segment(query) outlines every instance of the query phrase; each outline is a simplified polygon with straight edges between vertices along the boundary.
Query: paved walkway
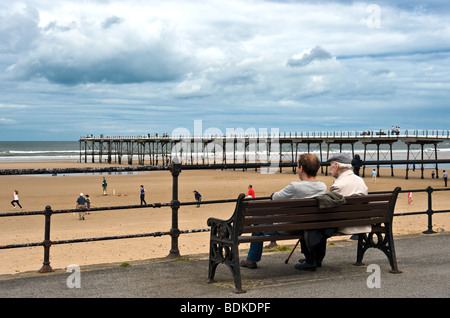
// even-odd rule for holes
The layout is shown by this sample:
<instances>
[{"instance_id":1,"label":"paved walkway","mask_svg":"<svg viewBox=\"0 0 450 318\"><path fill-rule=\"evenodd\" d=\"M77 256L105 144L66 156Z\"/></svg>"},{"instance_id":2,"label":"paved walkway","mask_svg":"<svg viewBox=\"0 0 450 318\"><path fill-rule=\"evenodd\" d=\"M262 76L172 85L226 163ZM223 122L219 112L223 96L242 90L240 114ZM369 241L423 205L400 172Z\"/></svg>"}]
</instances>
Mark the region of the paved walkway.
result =
<instances>
[{"instance_id":1,"label":"paved walkway","mask_svg":"<svg viewBox=\"0 0 450 318\"><path fill-rule=\"evenodd\" d=\"M5 298L25 297L30 298L77 298L81 297L104 298L116 297L127 298L181 298L182 302L199 303L194 298L214 298L224 302L230 302L248 299L258 302L270 298L330 297L369 298L448 298L450 294L450 234L445 232L432 235L420 235L397 237L395 243L399 268L403 274L390 274L388 260L382 252L373 249L367 251L364 260L365 265L375 264L380 267L380 288L369 288L367 281L376 282L368 277L375 273L367 271L367 266L359 267L351 265L356 258L356 241L338 241L328 246L327 255L322 267L315 272L298 271L293 267L301 253L296 250L289 264L285 265L284 260L289 252L264 253L257 270L241 269L243 287L247 292L243 294L233 294L233 281L230 271L223 265L219 265L216 276L216 284L206 284L208 266L207 255L189 256L189 260L168 261L159 259L132 263L130 267L119 267L119 264L82 267L79 278L80 288L69 288L67 284L68 277L72 274L61 270L48 274L28 273L12 276L4 275L0 276L0 297ZM174 311L181 310L180 305L175 305ZM245 253L241 253L241 258L245 257Z\"/></svg>"}]
</instances>

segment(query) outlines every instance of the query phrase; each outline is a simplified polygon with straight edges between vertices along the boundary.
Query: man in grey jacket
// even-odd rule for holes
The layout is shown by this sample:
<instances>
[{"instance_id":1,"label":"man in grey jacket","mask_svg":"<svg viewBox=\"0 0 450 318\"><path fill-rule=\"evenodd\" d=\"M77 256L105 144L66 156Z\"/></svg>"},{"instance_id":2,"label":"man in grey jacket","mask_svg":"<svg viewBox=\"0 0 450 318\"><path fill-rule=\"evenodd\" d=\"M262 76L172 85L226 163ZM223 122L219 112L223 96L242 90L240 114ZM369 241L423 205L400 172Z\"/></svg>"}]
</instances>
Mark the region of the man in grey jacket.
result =
<instances>
[{"instance_id":1,"label":"man in grey jacket","mask_svg":"<svg viewBox=\"0 0 450 318\"><path fill-rule=\"evenodd\" d=\"M327 189L326 184L315 179L320 166L320 162L316 155L309 154L302 154L299 159L297 171L301 182L292 182L283 189L277 192L272 195L272 200L300 199L313 197L325 194ZM241 266L253 269L257 268L257 262L261 260L261 258L263 247L263 242L255 242L250 244L250 249L248 253L247 259L240 261ZM264 233L253 233L253 235L264 235ZM267 234L275 234L273 233L266 233Z\"/></svg>"}]
</instances>

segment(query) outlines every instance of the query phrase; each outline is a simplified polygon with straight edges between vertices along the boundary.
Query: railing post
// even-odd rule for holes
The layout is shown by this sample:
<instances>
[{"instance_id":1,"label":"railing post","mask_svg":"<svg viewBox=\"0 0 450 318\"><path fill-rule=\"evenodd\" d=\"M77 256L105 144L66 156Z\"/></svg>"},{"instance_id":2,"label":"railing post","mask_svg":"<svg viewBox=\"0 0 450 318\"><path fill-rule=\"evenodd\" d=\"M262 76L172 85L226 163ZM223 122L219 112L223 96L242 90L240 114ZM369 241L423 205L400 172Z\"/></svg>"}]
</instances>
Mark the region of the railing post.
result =
<instances>
[{"instance_id":1,"label":"railing post","mask_svg":"<svg viewBox=\"0 0 450 318\"><path fill-rule=\"evenodd\" d=\"M50 265L50 249L52 242L51 244L50 237L50 221L52 213L52 210L50 206L46 206L45 211L44 209L45 221L45 231L43 244L44 248L44 259L42 268L37 272L42 273L54 272Z\"/></svg>"},{"instance_id":2,"label":"railing post","mask_svg":"<svg viewBox=\"0 0 450 318\"><path fill-rule=\"evenodd\" d=\"M428 216L428 229L425 231L423 231L423 234L431 234L436 233L432 228L432 217L433 213L432 206L432 195L433 189L430 185L429 187L427 187L426 191L428 194L428 209L426 212Z\"/></svg>"},{"instance_id":3,"label":"railing post","mask_svg":"<svg viewBox=\"0 0 450 318\"><path fill-rule=\"evenodd\" d=\"M170 231L171 241L171 249L169 254L166 258L176 258L180 257L178 246L178 238L180 234L178 227L178 210L180 206L180 202L178 199L178 177L181 172L181 165L179 162L178 158L174 158L170 168L171 173L173 178L172 197L171 205L172 211L172 227Z\"/></svg>"}]
</instances>

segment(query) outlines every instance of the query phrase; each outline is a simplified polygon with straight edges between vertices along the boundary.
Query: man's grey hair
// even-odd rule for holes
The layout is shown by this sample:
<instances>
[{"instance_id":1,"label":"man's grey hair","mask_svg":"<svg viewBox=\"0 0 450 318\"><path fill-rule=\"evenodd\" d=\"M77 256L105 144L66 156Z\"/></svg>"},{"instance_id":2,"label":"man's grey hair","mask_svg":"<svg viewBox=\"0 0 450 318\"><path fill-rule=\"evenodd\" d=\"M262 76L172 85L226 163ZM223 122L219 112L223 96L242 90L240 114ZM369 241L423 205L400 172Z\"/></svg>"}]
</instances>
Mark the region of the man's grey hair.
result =
<instances>
[{"instance_id":1,"label":"man's grey hair","mask_svg":"<svg viewBox=\"0 0 450 318\"><path fill-rule=\"evenodd\" d=\"M339 165L339 170L344 170L351 169L352 167L352 165L351 164L347 164L334 161L336 163Z\"/></svg>"}]
</instances>

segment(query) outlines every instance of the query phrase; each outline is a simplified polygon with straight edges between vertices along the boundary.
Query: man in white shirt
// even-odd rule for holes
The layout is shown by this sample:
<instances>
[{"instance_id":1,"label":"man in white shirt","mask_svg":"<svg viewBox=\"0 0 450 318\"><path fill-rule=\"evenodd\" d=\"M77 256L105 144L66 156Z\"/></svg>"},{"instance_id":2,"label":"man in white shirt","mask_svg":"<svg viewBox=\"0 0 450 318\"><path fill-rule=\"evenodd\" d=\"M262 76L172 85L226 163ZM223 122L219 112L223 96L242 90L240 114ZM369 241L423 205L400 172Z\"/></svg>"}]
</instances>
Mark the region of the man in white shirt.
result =
<instances>
[{"instance_id":1,"label":"man in white shirt","mask_svg":"<svg viewBox=\"0 0 450 318\"><path fill-rule=\"evenodd\" d=\"M330 162L330 168L332 176L336 179L330 189L331 192L335 192L340 194L343 196L349 196L368 195L368 188L362 178L354 174L352 170L351 159L347 154L340 153L331 157L327 162ZM371 231L371 225L367 226L360 226L340 228L337 231L345 234L352 234L367 233Z\"/></svg>"}]
</instances>

